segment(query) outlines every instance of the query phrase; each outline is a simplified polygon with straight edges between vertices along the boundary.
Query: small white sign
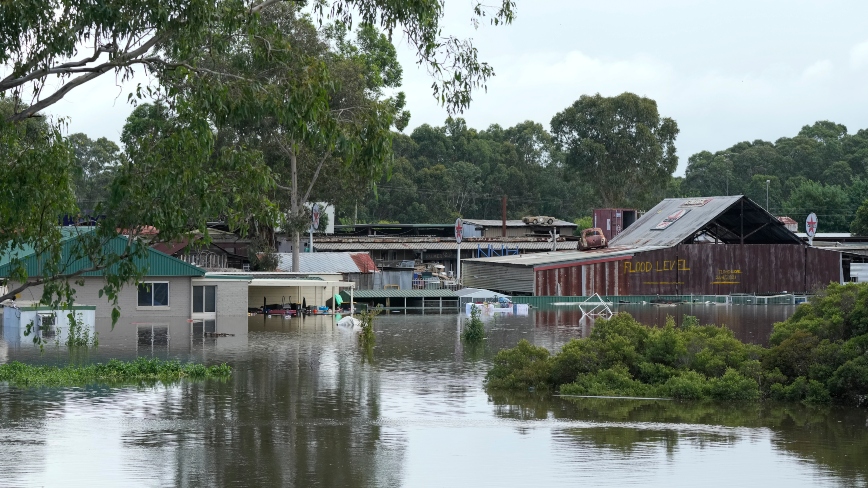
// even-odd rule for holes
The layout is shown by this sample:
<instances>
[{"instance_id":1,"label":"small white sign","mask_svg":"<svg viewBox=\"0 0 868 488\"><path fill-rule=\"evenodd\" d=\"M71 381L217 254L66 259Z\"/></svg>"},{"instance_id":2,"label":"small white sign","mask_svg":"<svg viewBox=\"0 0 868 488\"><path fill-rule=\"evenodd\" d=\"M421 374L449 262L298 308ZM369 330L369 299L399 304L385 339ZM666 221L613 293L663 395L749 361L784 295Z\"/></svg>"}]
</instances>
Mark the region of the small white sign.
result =
<instances>
[{"instance_id":1,"label":"small white sign","mask_svg":"<svg viewBox=\"0 0 868 488\"><path fill-rule=\"evenodd\" d=\"M816 214L812 212L809 215L806 220L806 234L812 239L815 235L817 230L818 220Z\"/></svg>"},{"instance_id":2,"label":"small white sign","mask_svg":"<svg viewBox=\"0 0 868 488\"><path fill-rule=\"evenodd\" d=\"M459 245L460 244L462 240L463 228L463 223L461 218L457 218L455 224L455 235L456 241Z\"/></svg>"},{"instance_id":3,"label":"small white sign","mask_svg":"<svg viewBox=\"0 0 868 488\"><path fill-rule=\"evenodd\" d=\"M320 221L321 212L319 204L315 203L312 208L312 230L318 230Z\"/></svg>"}]
</instances>

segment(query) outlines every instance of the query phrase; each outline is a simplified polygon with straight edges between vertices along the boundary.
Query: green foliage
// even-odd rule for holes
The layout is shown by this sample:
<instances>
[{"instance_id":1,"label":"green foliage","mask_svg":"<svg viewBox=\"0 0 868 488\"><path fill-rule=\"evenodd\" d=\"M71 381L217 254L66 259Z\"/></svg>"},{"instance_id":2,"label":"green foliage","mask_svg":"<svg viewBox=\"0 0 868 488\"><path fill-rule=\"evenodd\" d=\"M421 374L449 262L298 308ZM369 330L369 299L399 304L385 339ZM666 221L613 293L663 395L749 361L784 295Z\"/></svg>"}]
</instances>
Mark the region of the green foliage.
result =
<instances>
[{"instance_id":1,"label":"green foliage","mask_svg":"<svg viewBox=\"0 0 868 488\"><path fill-rule=\"evenodd\" d=\"M580 218L572 220L578 226L573 235L580 235L583 230L593 227L593 218L589 216L585 216Z\"/></svg>"},{"instance_id":2,"label":"green foliage","mask_svg":"<svg viewBox=\"0 0 868 488\"><path fill-rule=\"evenodd\" d=\"M730 330L712 326L699 326L694 317L686 318L679 328L670 317L663 328L649 328L635 321L629 314L620 313L607 320L598 320L589 338L569 341L555 356L540 353L529 345L499 352L498 357L510 358L509 362L503 361L489 373L488 388L506 388L515 383L520 388L545 381L546 387L569 395L656 397L669 397L682 399L750 400L760 397L758 347L737 342ZM530 378L531 381L515 382L507 369L511 366L521 370L515 377Z\"/></svg>"},{"instance_id":3,"label":"green foliage","mask_svg":"<svg viewBox=\"0 0 868 488\"><path fill-rule=\"evenodd\" d=\"M553 137L566 154L566 163L576 171L578 177L593 184L594 191L598 193L603 207L651 204L649 195L654 189L666 186L677 165L674 142L679 130L674 119L659 116L656 101L629 93L624 93L615 97L589 96L583 95L568 108L554 116L551 123Z\"/></svg>"},{"instance_id":4,"label":"green foliage","mask_svg":"<svg viewBox=\"0 0 868 488\"><path fill-rule=\"evenodd\" d=\"M860 205L850 225L849 231L856 236L864 236L868 235L868 200L864 200Z\"/></svg>"},{"instance_id":5,"label":"green foliage","mask_svg":"<svg viewBox=\"0 0 868 488\"><path fill-rule=\"evenodd\" d=\"M387 0L337 0L314 2L303 14L304 2L213 0L133 0L111 4L49 0L3 3L0 26L0 63L9 69L0 82L0 182L0 243L8 254L20 248L34 248L43 263L39 276L28 276L17 257L10 262L12 285L1 301L33 285L44 283L43 303L58 306L73 302L75 293L69 282L88 269L69 273L60 261L61 236L56 227L58 216L84 214L101 215L94 231L83 237L72 260L87 259L95 270L107 270L102 295L115 305L122 286L140 281L145 271L133 263L151 243L175 241L198 232L208 244L207 222L217 220L242 233L288 223L291 230L300 219L298 197L285 223L279 220L281 175L262 143L275 133L285 137L280 142L317 174L325 162L353 167L353 178L331 177L330 181L354 181L367 188L367 182L386 175L392 140L390 126L404 127L408 119L403 93L385 99L381 89L397 87L401 74L390 39L394 31L400 30L434 78L433 95L451 114L468 108L473 90L484 88L494 70L479 59L472 43L442 33L443 2L395 2ZM76 135L63 139L61 122L40 116L44 110L106 72L123 82L132 78L135 68L148 70L149 85L133 87L126 99L137 106L123 129L124 156L109 142ZM515 2L506 0L493 7L472 3L473 19L485 17L495 24L512 22ZM317 27L354 25L362 26L353 45L327 35ZM106 243L120 234L129 236L127 248L106 253Z\"/></svg>"},{"instance_id":6,"label":"green foliage","mask_svg":"<svg viewBox=\"0 0 868 488\"><path fill-rule=\"evenodd\" d=\"M587 214L599 204L599 198L589 182L575 178L574 172L563 164L563 153L557 149L551 136L541 124L529 120L508 128L493 125L484 130L471 129L462 118L449 118L439 128L424 124L418 127L408 136L395 134L393 139L394 157L391 170L391 179L381 178L375 188L352 194L354 200L336 208L340 218L353 220L357 203L360 222L388 222L437 223L454 221L456 217L501 218L501 198L507 195L507 218L519 219L527 215L550 215L570 219Z\"/></svg>"},{"instance_id":7,"label":"green foliage","mask_svg":"<svg viewBox=\"0 0 868 488\"><path fill-rule=\"evenodd\" d=\"M258 236L253 239L248 247L248 259L250 262L250 269L253 271L276 271L279 264L279 258L276 253L274 248L263 236Z\"/></svg>"},{"instance_id":8,"label":"green foliage","mask_svg":"<svg viewBox=\"0 0 868 488\"><path fill-rule=\"evenodd\" d=\"M789 197L783 204L783 211L798 222L804 222L809 214L813 212L817 214L820 228L822 232L839 232L848 230L853 215L846 192L843 188L837 185L819 183L815 181L805 181L791 192Z\"/></svg>"},{"instance_id":9,"label":"green foliage","mask_svg":"<svg viewBox=\"0 0 868 488\"><path fill-rule=\"evenodd\" d=\"M471 343L478 343L485 338L485 330L484 325L480 317L481 313L479 307L473 306L471 308L471 316L469 321L465 322L465 326L462 332L462 339Z\"/></svg>"},{"instance_id":10,"label":"green foliage","mask_svg":"<svg viewBox=\"0 0 868 488\"><path fill-rule=\"evenodd\" d=\"M17 387L57 387L99 384L151 383L159 382L166 384L173 383L183 379L191 379L198 380L214 378L228 378L231 373L231 367L226 364L212 366L190 363L183 364L177 361L167 361L158 359L138 358L132 361L110 360L106 363L83 365L68 365L63 367L30 365L14 361L0 366L0 381L6 381Z\"/></svg>"},{"instance_id":11,"label":"green foliage","mask_svg":"<svg viewBox=\"0 0 868 488\"><path fill-rule=\"evenodd\" d=\"M795 137L784 137L772 142L759 140L740 142L727 149L715 152L703 151L690 156L682 186L683 194L693 196L734 195L744 194L765 207L767 179L770 211L776 215L787 215L795 219L801 226L809 212L816 212L820 218L821 229L830 232L843 232L849 228L858 208L868 197L868 183L861 177L868 168L868 132L861 130L854 134L848 134L845 126L828 121L819 121L812 125L803 127Z\"/></svg>"},{"instance_id":12,"label":"green foliage","mask_svg":"<svg viewBox=\"0 0 868 488\"><path fill-rule=\"evenodd\" d=\"M362 311L358 314L360 322L361 333L360 334L360 343L365 349L372 347L375 341L374 321L377 316L381 313L381 309L377 308L367 309Z\"/></svg>"},{"instance_id":13,"label":"green foliage","mask_svg":"<svg viewBox=\"0 0 868 488\"><path fill-rule=\"evenodd\" d=\"M487 373L485 381L488 388L496 390L501 389L514 390L541 389L545 390L550 388L551 363L549 360L550 354L548 350L542 347L534 346L526 340L522 339L515 348L500 350L495 357L491 370Z\"/></svg>"},{"instance_id":14,"label":"green foliage","mask_svg":"<svg viewBox=\"0 0 868 488\"><path fill-rule=\"evenodd\" d=\"M775 324L768 348L739 342L730 329L706 325L701 327L694 317L686 317L679 328L670 317L664 327L650 328L640 324L627 314L621 313L608 320L598 320L589 338L569 341L555 356L528 343L498 353L495 367L488 373L488 388L513 388L542 387L576 395L647 396L728 401L744 401L765 398L823 404L833 402L861 405L868 404L868 284L832 284L806 304L801 305L788 320Z\"/></svg>"}]
</instances>

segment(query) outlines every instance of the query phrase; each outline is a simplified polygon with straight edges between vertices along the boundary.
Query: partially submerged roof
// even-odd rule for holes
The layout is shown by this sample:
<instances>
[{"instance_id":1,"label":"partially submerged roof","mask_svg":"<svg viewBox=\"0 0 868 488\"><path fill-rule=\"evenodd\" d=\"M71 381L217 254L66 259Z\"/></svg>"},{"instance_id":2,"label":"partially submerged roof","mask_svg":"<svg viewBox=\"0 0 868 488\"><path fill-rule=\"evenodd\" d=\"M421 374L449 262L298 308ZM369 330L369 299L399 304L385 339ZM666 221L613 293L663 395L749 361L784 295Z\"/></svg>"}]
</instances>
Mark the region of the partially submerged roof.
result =
<instances>
[{"instance_id":1,"label":"partially submerged roof","mask_svg":"<svg viewBox=\"0 0 868 488\"><path fill-rule=\"evenodd\" d=\"M145 269L145 277L198 276L205 276L205 270L151 248L145 248L145 257L133 257L132 262L140 269ZM94 267L93 262L88 257L80 257L80 240L91 234L94 229L81 227L61 227L61 268L57 271L61 274L70 274ZM12 273L13 261L17 257L25 268L28 277L41 277L44 267L45 255L38 255L33 248L26 246L21 248L0 250L0 277L8 277ZM130 243L126 237L119 236L111 239L102 245L102 253L119 256L125 253ZM103 276L104 270L82 273L82 276ZM133 242L133 246L139 245Z\"/></svg>"},{"instance_id":2,"label":"partially submerged roof","mask_svg":"<svg viewBox=\"0 0 868 488\"><path fill-rule=\"evenodd\" d=\"M453 298L458 296L455 291L444 289L383 289L381 290L355 290L355 299L385 298Z\"/></svg>"},{"instance_id":3,"label":"partially submerged roof","mask_svg":"<svg viewBox=\"0 0 868 488\"><path fill-rule=\"evenodd\" d=\"M786 228L785 224L745 196L718 196L695 198L670 198L662 201L629 227L612 239L611 245L632 247L649 246L668 247L700 241L706 242L710 240L730 244L798 244L802 241L792 232Z\"/></svg>"},{"instance_id":4,"label":"partially submerged roof","mask_svg":"<svg viewBox=\"0 0 868 488\"><path fill-rule=\"evenodd\" d=\"M299 272L310 273L370 273L379 271L368 253L336 252L316 252L312 253L299 253ZM278 270L292 272L292 253L278 253Z\"/></svg>"}]
</instances>

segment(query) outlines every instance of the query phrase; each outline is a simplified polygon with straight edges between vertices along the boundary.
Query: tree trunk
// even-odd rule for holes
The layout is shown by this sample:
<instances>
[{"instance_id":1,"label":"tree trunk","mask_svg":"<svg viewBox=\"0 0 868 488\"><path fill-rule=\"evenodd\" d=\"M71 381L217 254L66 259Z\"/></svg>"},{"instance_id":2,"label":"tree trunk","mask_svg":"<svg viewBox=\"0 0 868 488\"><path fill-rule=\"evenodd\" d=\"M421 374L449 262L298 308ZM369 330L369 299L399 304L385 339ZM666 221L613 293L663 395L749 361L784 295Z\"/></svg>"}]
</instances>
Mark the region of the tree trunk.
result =
<instances>
[{"instance_id":1,"label":"tree trunk","mask_svg":"<svg viewBox=\"0 0 868 488\"><path fill-rule=\"evenodd\" d=\"M290 208L291 218L289 219L292 236L292 272L298 272L300 268L300 258L299 254L300 242L300 234L295 225L299 215L299 205L297 163L295 151L290 151L289 155L291 166L291 189Z\"/></svg>"}]
</instances>

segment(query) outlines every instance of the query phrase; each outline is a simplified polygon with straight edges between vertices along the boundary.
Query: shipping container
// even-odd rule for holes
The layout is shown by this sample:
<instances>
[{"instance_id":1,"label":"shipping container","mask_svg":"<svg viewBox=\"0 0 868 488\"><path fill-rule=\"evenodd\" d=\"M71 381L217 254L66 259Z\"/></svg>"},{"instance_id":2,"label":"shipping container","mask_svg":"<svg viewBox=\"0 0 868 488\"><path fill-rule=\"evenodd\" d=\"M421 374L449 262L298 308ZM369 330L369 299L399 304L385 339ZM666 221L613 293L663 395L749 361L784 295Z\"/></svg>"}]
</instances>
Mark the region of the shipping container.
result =
<instances>
[{"instance_id":1,"label":"shipping container","mask_svg":"<svg viewBox=\"0 0 868 488\"><path fill-rule=\"evenodd\" d=\"M609 208L605 209L594 209L594 226L602 229L604 234L608 242L617 235L636 221L638 217L638 212L634 209L616 209Z\"/></svg>"}]
</instances>

